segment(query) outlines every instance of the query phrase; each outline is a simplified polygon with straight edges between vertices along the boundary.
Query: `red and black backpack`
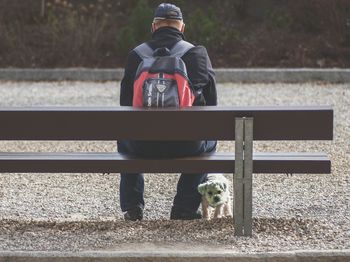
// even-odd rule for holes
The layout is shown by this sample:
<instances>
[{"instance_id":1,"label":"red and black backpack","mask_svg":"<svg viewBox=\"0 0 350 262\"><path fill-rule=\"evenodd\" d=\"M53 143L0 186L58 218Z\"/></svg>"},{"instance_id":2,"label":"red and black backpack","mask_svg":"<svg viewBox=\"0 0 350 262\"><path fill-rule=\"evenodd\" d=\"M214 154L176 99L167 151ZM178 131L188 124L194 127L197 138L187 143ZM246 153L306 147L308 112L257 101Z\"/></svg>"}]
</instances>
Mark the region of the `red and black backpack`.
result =
<instances>
[{"instance_id":1,"label":"red and black backpack","mask_svg":"<svg viewBox=\"0 0 350 262\"><path fill-rule=\"evenodd\" d=\"M191 88L190 82L187 76L187 72L185 63L181 58L186 52L194 46L186 41L181 40L170 50L164 47L152 50L145 42L134 49L137 54L143 59L137 70L134 85L133 106L138 107L185 107L192 106L195 98L193 90Z\"/></svg>"}]
</instances>

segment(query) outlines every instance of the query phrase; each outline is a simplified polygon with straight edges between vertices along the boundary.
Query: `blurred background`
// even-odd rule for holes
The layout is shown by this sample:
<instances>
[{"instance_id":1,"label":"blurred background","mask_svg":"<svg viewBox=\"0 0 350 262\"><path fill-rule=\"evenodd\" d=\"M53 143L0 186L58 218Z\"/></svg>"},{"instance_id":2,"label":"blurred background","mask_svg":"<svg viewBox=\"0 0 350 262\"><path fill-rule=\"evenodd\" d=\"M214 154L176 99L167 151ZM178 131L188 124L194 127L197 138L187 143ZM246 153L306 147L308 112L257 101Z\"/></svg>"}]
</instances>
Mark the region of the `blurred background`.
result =
<instances>
[{"instance_id":1,"label":"blurred background","mask_svg":"<svg viewBox=\"0 0 350 262\"><path fill-rule=\"evenodd\" d=\"M185 36L188 41L206 46L214 67L312 67L316 68L331 67L350 67L350 0L194 0L190 1L176 0L170 1L182 9L186 26ZM150 38L150 28L154 10L162 1L144 0L29 0L0 0L0 67L35 68L76 67L99 68L110 68L123 67L128 53L133 47Z\"/></svg>"}]
</instances>

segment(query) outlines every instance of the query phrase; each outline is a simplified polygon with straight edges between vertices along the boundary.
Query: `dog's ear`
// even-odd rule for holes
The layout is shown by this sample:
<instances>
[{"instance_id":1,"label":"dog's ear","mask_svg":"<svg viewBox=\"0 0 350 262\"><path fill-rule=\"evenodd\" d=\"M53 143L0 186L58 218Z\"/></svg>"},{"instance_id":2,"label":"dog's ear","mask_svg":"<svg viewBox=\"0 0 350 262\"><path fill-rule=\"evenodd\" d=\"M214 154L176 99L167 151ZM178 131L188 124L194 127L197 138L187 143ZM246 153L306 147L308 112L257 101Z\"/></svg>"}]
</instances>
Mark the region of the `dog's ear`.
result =
<instances>
[{"instance_id":1,"label":"dog's ear","mask_svg":"<svg viewBox=\"0 0 350 262\"><path fill-rule=\"evenodd\" d=\"M206 190L207 184L208 183L203 183L199 185L197 189L198 189L198 192L202 195L204 195Z\"/></svg>"},{"instance_id":2,"label":"dog's ear","mask_svg":"<svg viewBox=\"0 0 350 262\"><path fill-rule=\"evenodd\" d=\"M225 191L226 191L227 187L226 183L220 183L219 185L222 190Z\"/></svg>"}]
</instances>

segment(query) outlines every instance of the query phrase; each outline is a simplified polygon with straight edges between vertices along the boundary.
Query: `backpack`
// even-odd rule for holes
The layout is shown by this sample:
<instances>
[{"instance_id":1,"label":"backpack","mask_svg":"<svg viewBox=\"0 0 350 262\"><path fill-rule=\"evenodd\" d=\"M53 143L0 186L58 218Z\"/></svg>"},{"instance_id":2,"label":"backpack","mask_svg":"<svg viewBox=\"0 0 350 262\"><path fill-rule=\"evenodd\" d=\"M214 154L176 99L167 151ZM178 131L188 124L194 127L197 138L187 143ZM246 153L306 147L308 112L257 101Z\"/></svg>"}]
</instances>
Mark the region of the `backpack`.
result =
<instances>
[{"instance_id":1,"label":"backpack","mask_svg":"<svg viewBox=\"0 0 350 262\"><path fill-rule=\"evenodd\" d=\"M164 47L152 50L145 42L134 49L137 54L143 59L139 66L136 73L134 84L133 107L185 107L192 106L195 98L193 90L191 88L190 82L187 76L187 72L185 63L181 58L186 52L194 46L186 41L181 40L170 50Z\"/></svg>"}]
</instances>

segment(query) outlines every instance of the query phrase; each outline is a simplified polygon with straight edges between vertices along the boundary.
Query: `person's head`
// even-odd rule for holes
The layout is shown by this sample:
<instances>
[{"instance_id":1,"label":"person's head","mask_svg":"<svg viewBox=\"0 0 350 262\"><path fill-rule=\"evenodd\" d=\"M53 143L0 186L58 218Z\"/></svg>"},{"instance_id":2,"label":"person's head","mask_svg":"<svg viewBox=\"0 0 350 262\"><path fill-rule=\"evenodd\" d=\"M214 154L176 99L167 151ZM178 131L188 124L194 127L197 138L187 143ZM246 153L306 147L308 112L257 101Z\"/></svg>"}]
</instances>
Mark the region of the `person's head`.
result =
<instances>
[{"instance_id":1,"label":"person's head","mask_svg":"<svg viewBox=\"0 0 350 262\"><path fill-rule=\"evenodd\" d=\"M153 32L162 27L172 27L177 29L181 32L183 33L185 28L185 26L180 8L172 4L167 3L163 3L159 5L155 11L154 19L152 25L152 32Z\"/></svg>"}]
</instances>

